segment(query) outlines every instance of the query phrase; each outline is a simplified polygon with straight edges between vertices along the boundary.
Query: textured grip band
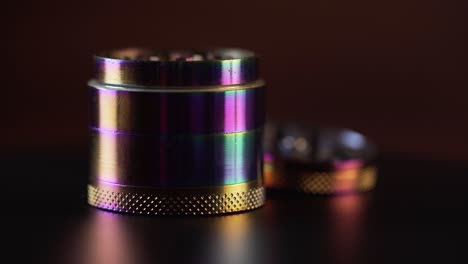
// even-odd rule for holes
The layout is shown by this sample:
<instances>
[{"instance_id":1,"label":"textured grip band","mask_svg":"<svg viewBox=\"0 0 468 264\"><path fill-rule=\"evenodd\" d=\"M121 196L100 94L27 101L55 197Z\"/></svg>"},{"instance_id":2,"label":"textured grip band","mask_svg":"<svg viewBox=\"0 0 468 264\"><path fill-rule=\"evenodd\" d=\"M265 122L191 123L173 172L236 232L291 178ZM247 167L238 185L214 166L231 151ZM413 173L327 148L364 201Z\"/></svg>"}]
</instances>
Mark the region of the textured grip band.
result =
<instances>
[{"instance_id":1,"label":"textured grip band","mask_svg":"<svg viewBox=\"0 0 468 264\"><path fill-rule=\"evenodd\" d=\"M207 215L238 212L257 208L263 205L265 199L264 188L256 185L256 182L205 188L170 190L153 190L100 184L96 186L92 184L88 185L88 203L96 207L109 210L135 214L156 215Z\"/></svg>"},{"instance_id":2,"label":"textured grip band","mask_svg":"<svg viewBox=\"0 0 468 264\"><path fill-rule=\"evenodd\" d=\"M370 166L348 169L324 171L305 170L293 171L289 170L286 174L284 168L273 168L271 164L266 164L265 169L265 185L270 188L277 189L294 189L301 192L316 194L332 194L358 191L358 192L370 190L374 188L377 180L377 168L374 166Z\"/></svg>"},{"instance_id":3,"label":"textured grip band","mask_svg":"<svg viewBox=\"0 0 468 264\"><path fill-rule=\"evenodd\" d=\"M368 167L355 171L328 172L320 172L302 175L298 178L297 189L303 192L309 193L326 194L354 191L367 191L373 189L375 185L377 176L376 169L375 167Z\"/></svg>"}]
</instances>

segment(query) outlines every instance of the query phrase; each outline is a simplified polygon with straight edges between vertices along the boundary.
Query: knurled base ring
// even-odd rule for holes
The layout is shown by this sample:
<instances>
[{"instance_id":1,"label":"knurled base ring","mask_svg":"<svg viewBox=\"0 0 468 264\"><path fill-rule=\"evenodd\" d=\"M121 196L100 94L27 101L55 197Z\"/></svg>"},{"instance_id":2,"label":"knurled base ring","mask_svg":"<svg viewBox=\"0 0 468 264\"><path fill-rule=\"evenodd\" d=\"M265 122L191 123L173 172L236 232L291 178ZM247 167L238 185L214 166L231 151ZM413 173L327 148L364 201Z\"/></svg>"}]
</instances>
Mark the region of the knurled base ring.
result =
<instances>
[{"instance_id":1,"label":"knurled base ring","mask_svg":"<svg viewBox=\"0 0 468 264\"><path fill-rule=\"evenodd\" d=\"M377 179L377 168L374 166L368 166L360 168L320 172L318 171L306 171L291 175L286 174L279 171L273 171L266 175L265 180L265 184L267 188L278 189L294 189L300 192L315 194L333 194L351 192L363 192L371 190L375 187Z\"/></svg>"},{"instance_id":2,"label":"knurled base ring","mask_svg":"<svg viewBox=\"0 0 468 264\"><path fill-rule=\"evenodd\" d=\"M239 212L254 209L263 205L265 200L265 192L263 187L250 182L239 184L197 189L180 189L172 191L167 189L161 191L157 189L151 190L134 187L127 188L120 186L116 188L112 186L108 187L100 183L97 188L94 184L88 184L88 203L93 206L103 209L119 212L126 213L146 215L212 215Z\"/></svg>"}]
</instances>

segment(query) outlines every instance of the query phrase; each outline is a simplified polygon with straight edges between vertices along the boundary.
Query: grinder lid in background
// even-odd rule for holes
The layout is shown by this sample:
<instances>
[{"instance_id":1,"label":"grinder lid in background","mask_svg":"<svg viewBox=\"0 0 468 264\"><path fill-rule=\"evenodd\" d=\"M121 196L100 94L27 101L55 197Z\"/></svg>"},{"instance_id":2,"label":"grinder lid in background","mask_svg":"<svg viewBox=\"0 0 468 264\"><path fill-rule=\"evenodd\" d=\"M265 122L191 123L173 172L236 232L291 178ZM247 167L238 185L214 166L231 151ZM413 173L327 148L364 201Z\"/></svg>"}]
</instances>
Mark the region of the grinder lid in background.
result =
<instances>
[{"instance_id":1,"label":"grinder lid in background","mask_svg":"<svg viewBox=\"0 0 468 264\"><path fill-rule=\"evenodd\" d=\"M292 124L270 123L266 125L264 157L265 167L265 187L272 189L294 189L304 193L325 194L331 194L372 190L376 183L377 171L375 163L376 148L365 136L353 130L341 128L332 128Z\"/></svg>"}]
</instances>

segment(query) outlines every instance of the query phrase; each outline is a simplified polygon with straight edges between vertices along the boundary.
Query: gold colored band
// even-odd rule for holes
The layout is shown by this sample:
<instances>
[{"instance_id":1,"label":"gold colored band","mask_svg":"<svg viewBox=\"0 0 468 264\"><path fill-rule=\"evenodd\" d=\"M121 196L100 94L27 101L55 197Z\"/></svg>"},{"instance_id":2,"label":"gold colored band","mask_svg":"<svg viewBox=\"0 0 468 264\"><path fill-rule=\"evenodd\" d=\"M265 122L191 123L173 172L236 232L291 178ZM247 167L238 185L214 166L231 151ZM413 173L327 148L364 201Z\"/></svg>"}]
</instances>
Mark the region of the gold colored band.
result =
<instances>
[{"instance_id":1,"label":"gold colored band","mask_svg":"<svg viewBox=\"0 0 468 264\"><path fill-rule=\"evenodd\" d=\"M308 193L327 194L354 191L365 191L373 189L376 183L377 171L375 167L365 167L357 170L346 170L330 172L331 173L324 172L320 173L320 172L301 175L298 179L297 187L300 191Z\"/></svg>"},{"instance_id":2,"label":"gold colored band","mask_svg":"<svg viewBox=\"0 0 468 264\"><path fill-rule=\"evenodd\" d=\"M104 209L126 213L150 215L209 215L238 212L257 208L263 205L265 200L265 194L264 189L258 181L247 182L245 183L203 188L161 189L145 188L117 185L100 182L88 185L88 203L93 206Z\"/></svg>"},{"instance_id":3,"label":"gold colored band","mask_svg":"<svg viewBox=\"0 0 468 264\"><path fill-rule=\"evenodd\" d=\"M351 169L339 170L324 172L315 171L313 172L305 172L295 175L287 175L285 176L281 173L266 173L265 182L265 186L273 188L284 188L295 189L301 192L316 194L331 194L358 191L367 191L373 189L375 186L377 178L377 168L374 166L366 166L366 167Z\"/></svg>"}]
</instances>

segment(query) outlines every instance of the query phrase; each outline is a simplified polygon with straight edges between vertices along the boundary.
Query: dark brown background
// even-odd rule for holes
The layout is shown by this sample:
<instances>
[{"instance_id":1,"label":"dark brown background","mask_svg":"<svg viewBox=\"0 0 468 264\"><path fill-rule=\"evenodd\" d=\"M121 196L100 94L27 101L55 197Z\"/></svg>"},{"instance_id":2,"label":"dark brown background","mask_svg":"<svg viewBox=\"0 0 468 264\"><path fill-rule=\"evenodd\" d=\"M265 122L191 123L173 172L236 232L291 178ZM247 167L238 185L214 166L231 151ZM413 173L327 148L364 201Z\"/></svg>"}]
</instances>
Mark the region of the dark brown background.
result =
<instances>
[{"instance_id":1,"label":"dark brown background","mask_svg":"<svg viewBox=\"0 0 468 264\"><path fill-rule=\"evenodd\" d=\"M2 35L3 57L3 93L2 108L6 107L0 144L4 149L83 144L87 142L87 96L86 81L92 75L92 53L105 49L130 46L171 47L236 46L256 51L261 55L263 77L268 81L268 115L273 118L300 120L321 124L350 127L366 133L386 152L433 158L468 160L467 53L467 1L435 0L350 1L346 0L284 1L120 1L85 1L73 2L45 0L18 2L3 7L2 24L7 26Z\"/></svg>"}]
</instances>

